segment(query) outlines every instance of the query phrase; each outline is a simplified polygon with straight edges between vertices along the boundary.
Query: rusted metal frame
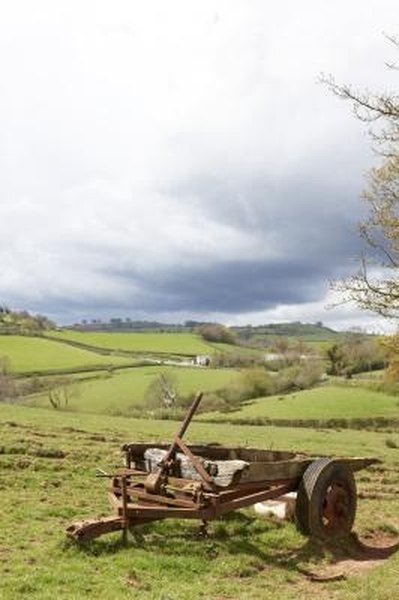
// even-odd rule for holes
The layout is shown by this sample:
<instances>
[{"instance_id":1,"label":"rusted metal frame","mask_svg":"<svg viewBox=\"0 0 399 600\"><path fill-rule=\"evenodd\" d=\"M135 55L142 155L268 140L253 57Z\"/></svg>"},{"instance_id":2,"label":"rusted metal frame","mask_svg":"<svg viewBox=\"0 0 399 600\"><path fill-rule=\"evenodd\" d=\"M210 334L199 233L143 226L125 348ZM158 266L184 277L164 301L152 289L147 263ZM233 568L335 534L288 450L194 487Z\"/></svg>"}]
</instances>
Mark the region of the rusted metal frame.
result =
<instances>
[{"instance_id":1,"label":"rusted metal frame","mask_svg":"<svg viewBox=\"0 0 399 600\"><path fill-rule=\"evenodd\" d=\"M184 420L179 430L175 435L173 440L166 454L160 462L158 471L154 473L150 473L146 478L145 485L147 492L157 494L159 493L161 485L167 474L174 459L177 448L178 448L177 439L182 438L189 425L194 414L203 396L202 392L198 392L186 415Z\"/></svg>"},{"instance_id":2,"label":"rusted metal frame","mask_svg":"<svg viewBox=\"0 0 399 600\"><path fill-rule=\"evenodd\" d=\"M164 492L164 495L168 495L172 498L176 496L185 499L188 497L192 497L196 494L202 489L202 482L196 482L197 484L196 488L180 487L169 484L169 479L168 482L162 486L162 492ZM145 491L145 480L137 482L131 482L127 484L128 495L130 495ZM121 493L121 489L119 484L115 479L110 486L109 491L116 493Z\"/></svg>"},{"instance_id":3,"label":"rusted metal frame","mask_svg":"<svg viewBox=\"0 0 399 600\"><path fill-rule=\"evenodd\" d=\"M190 479L175 477L168 475L167 480L170 487L178 489L182 489L186 486L190 486L193 484L201 484L201 482ZM146 480L148 476L148 472L140 470L141 471L137 470L134 474L135 481L131 481L130 485L139 486L144 485Z\"/></svg>"},{"instance_id":4,"label":"rusted metal frame","mask_svg":"<svg viewBox=\"0 0 399 600\"><path fill-rule=\"evenodd\" d=\"M144 519L155 520L165 518L201 518L207 508L195 507L177 507L162 505L156 502L142 501L140 503L130 502L127 505L127 514L130 522L135 519ZM114 497L112 503L118 514L122 516L123 508L122 503L122 499Z\"/></svg>"},{"instance_id":5,"label":"rusted metal frame","mask_svg":"<svg viewBox=\"0 0 399 600\"><path fill-rule=\"evenodd\" d=\"M129 519L127 510L128 504L127 485L126 480L126 476L121 476L122 502L122 519L123 537L123 541L126 545L127 541L129 523Z\"/></svg>"},{"instance_id":6,"label":"rusted metal frame","mask_svg":"<svg viewBox=\"0 0 399 600\"><path fill-rule=\"evenodd\" d=\"M173 458L177 449L177 439L182 439L198 407L204 393L198 392L192 404L189 409L179 430L176 434L173 441L161 463L166 465Z\"/></svg>"},{"instance_id":7,"label":"rusted metal frame","mask_svg":"<svg viewBox=\"0 0 399 600\"><path fill-rule=\"evenodd\" d=\"M191 462L196 470L203 480L203 484L206 489L211 490L217 489L211 476L207 472L198 457L194 455L181 438L176 436L175 441L178 446Z\"/></svg>"},{"instance_id":8,"label":"rusted metal frame","mask_svg":"<svg viewBox=\"0 0 399 600\"><path fill-rule=\"evenodd\" d=\"M301 478L299 477L295 479L289 478L275 480L251 481L235 484L231 484L227 487L223 488L214 484L208 473L205 471L207 478L209 478L213 484L212 489L222 500L226 497L238 497L250 491L264 490L267 487L286 484L294 482L298 485ZM190 479L171 477L167 476L167 480L166 489L179 494L188 495L192 495L199 491L194 488L203 486L203 482ZM147 476L146 472L139 470L127 470L122 472L123 474L130 475L137 478L136 481L130 481L128 485L128 494L134 493L136 488L142 491ZM118 492L118 476L114 476L114 480L116 480L116 484L110 487L110 491ZM197 457L193 454L194 462Z\"/></svg>"},{"instance_id":9,"label":"rusted metal frame","mask_svg":"<svg viewBox=\"0 0 399 600\"><path fill-rule=\"evenodd\" d=\"M79 541L85 541L93 539L103 534L117 531L122 529L122 518L113 516L99 519L86 520L75 524L67 529L67 536Z\"/></svg>"},{"instance_id":10,"label":"rusted metal frame","mask_svg":"<svg viewBox=\"0 0 399 600\"><path fill-rule=\"evenodd\" d=\"M134 521L136 519L146 518L145 519L157 520L169 518L196 519L201 519L210 516L211 512L207 508L203 509L175 508L174 507L143 505L139 504L136 505L130 504L127 509L130 522Z\"/></svg>"},{"instance_id":11,"label":"rusted metal frame","mask_svg":"<svg viewBox=\"0 0 399 600\"><path fill-rule=\"evenodd\" d=\"M181 498L176 498L165 495L148 494L145 490L141 491L137 488L133 490L127 487L127 495L131 498L133 502L138 501L147 501L153 503L168 504L174 506L178 506L190 508L197 508L198 504L192 500ZM111 493L120 493L120 489L116 487L111 488Z\"/></svg>"},{"instance_id":12,"label":"rusted metal frame","mask_svg":"<svg viewBox=\"0 0 399 600\"><path fill-rule=\"evenodd\" d=\"M218 502L223 503L228 502L237 498L241 498L252 494L260 492L264 492L268 489L271 489L269 485L265 486L265 485L262 486L258 485L258 486L245 489L233 489L226 491L222 491L216 494Z\"/></svg>"},{"instance_id":13,"label":"rusted metal frame","mask_svg":"<svg viewBox=\"0 0 399 600\"><path fill-rule=\"evenodd\" d=\"M235 499L223 503L218 500L218 495L214 494L214 502L212 505L196 509L184 508L178 508L163 506L140 504L128 504L127 509L127 513L130 520L138 518L151 518L154 520L168 518L200 519L208 521L212 520L223 514L269 499L277 498L296 488L295 484L284 484L270 489L250 494L247 494ZM115 505L119 512L122 512L121 502L116 501Z\"/></svg>"},{"instance_id":14,"label":"rusted metal frame","mask_svg":"<svg viewBox=\"0 0 399 600\"><path fill-rule=\"evenodd\" d=\"M232 490L224 492L214 493L204 493L204 500L215 507L219 513L219 507L223 507L223 513L226 507L229 511L238 509L245 506L268 499L276 498L284 494L297 488L297 483L292 481L288 481L279 485L271 487L253 490ZM179 501L165 496L150 494L144 492L140 494L140 504L133 502L128 502L128 509L146 509L156 510L153 504L176 504L176 507L181 507L179 502L189 505L185 506L181 506L184 510L202 511L208 507L201 507L193 502L183 500ZM110 498L113 505L117 508L121 508L121 501L114 494L110 493ZM158 507L160 511L167 511L172 517L176 510L172 506L168 507L162 507ZM118 487L115 491L120 491ZM134 494L138 494L135 490Z\"/></svg>"},{"instance_id":15,"label":"rusted metal frame","mask_svg":"<svg viewBox=\"0 0 399 600\"><path fill-rule=\"evenodd\" d=\"M230 501L217 504L216 509L218 514L222 514L252 505L253 504L267 500L277 498L287 493L296 489L296 484L288 483L287 484L279 486L270 490L258 492L238 498Z\"/></svg>"},{"instance_id":16,"label":"rusted metal frame","mask_svg":"<svg viewBox=\"0 0 399 600\"><path fill-rule=\"evenodd\" d=\"M193 482L193 480L184 480L176 478L165 478L166 483L159 486L159 493L152 492L148 492L145 486L146 482L146 478L144 477L137 481L129 481L126 487L127 495L135 500L139 499L144 501L147 500L151 503L155 501L160 503L186 507L195 507L199 505L199 499L202 495L203 484L201 481ZM114 476L109 491L112 496L121 496L122 492L120 484L121 477ZM128 481L131 477L129 474L127 477ZM169 484L170 479L174 484Z\"/></svg>"},{"instance_id":17,"label":"rusted metal frame","mask_svg":"<svg viewBox=\"0 0 399 600\"><path fill-rule=\"evenodd\" d=\"M229 512L266 500L277 498L287 493L296 489L296 483L287 483L282 485L276 486L271 489L264 490L249 494L242 494L237 498L223 502L221 502L218 494L206 494L206 498L210 500L210 505L197 510L168 508L143 506L129 506L129 513L139 514L142 508L144 514L148 513L154 516L162 516L174 518L200 519L209 521Z\"/></svg>"},{"instance_id":18,"label":"rusted metal frame","mask_svg":"<svg viewBox=\"0 0 399 600\"><path fill-rule=\"evenodd\" d=\"M195 499L201 494L201 490L185 491L180 489L172 488L168 485L166 485L161 487L161 493L156 495L160 499L166 501L177 500L175 501L189 502L190 504L195 503ZM128 494L132 496L136 496L146 497L151 501L156 496L152 493L148 494L144 487L136 487L131 489L128 488Z\"/></svg>"},{"instance_id":19,"label":"rusted metal frame","mask_svg":"<svg viewBox=\"0 0 399 600\"><path fill-rule=\"evenodd\" d=\"M272 491L279 488L277 486L292 485L294 489L297 489L300 479L295 480L291 479L285 479L277 481L251 482L246 483L239 486L235 486L218 492L221 503L245 496L251 493L255 493L268 490Z\"/></svg>"}]
</instances>

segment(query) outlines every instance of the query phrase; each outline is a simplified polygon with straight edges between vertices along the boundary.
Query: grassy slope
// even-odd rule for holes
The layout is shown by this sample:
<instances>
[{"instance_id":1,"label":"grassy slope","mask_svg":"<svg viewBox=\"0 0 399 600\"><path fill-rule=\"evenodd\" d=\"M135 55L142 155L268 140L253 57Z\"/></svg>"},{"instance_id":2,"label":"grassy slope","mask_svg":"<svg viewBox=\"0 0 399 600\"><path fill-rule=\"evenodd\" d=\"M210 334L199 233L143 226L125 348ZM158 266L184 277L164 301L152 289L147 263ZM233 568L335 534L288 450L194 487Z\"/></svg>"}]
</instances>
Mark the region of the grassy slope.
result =
<instances>
[{"instance_id":1,"label":"grassy slope","mask_svg":"<svg viewBox=\"0 0 399 600\"><path fill-rule=\"evenodd\" d=\"M111 349L117 349L135 352L150 352L171 353L187 355L209 354L213 349L207 344L197 335L186 333L141 333L87 332L65 331L51 333L52 336L62 339L66 339L102 348Z\"/></svg>"},{"instance_id":2,"label":"grassy slope","mask_svg":"<svg viewBox=\"0 0 399 600\"><path fill-rule=\"evenodd\" d=\"M364 418L381 416L390 417L399 417L399 398L382 393L372 391L363 388L338 386L324 386L287 395L274 396L256 399L239 410L228 414L228 419L265 417L273 419L308 419L351 418ZM213 413L212 418L226 419L226 415L218 413ZM205 419L209 417L210 413L201 417Z\"/></svg>"},{"instance_id":3,"label":"grassy slope","mask_svg":"<svg viewBox=\"0 0 399 600\"><path fill-rule=\"evenodd\" d=\"M121 547L119 533L106 536L81 549L65 541L63 530L72 520L109 513L105 480L93 478L95 465L110 471L120 463L119 446L124 441L169 439L177 424L75 414L13 406L0 405L1 454L0 555L1 600L72 598L163 600L208 600L257 599L306 600L323 597L339 600L382 600L396 598L399 555L364 575L332 583L308 583L299 570L303 565L321 558L291 524L256 518L250 508L209 526L209 538L196 538L196 522L168 521L141 527L135 540L126 548ZM281 428L213 426L196 422L190 427L187 437L190 441L218 441L222 443L293 449L314 453L373 454L385 459L386 472L374 469L357 474L360 490L365 495L376 488L384 496L384 500L367 497L360 501L356 530L363 532L370 528L399 527L397 500L392 492L399 481L399 450L386 448L384 434L368 432L322 432ZM63 459L43 456L55 450L65 452Z\"/></svg>"},{"instance_id":4,"label":"grassy slope","mask_svg":"<svg viewBox=\"0 0 399 600\"><path fill-rule=\"evenodd\" d=\"M11 370L15 372L35 371L44 370L70 368L88 366L114 364L115 365L129 363L129 359L121 357L116 357L102 356L89 351L72 347L45 339L22 336L6 335L8 336L0 336L0 356L8 356L11 363Z\"/></svg>"},{"instance_id":5,"label":"grassy slope","mask_svg":"<svg viewBox=\"0 0 399 600\"><path fill-rule=\"evenodd\" d=\"M247 347L248 346L242 346L224 343L220 343L212 342L211 345L217 352L235 352L246 355L259 356L264 356L266 351L263 349Z\"/></svg>"},{"instance_id":6,"label":"grassy slope","mask_svg":"<svg viewBox=\"0 0 399 600\"><path fill-rule=\"evenodd\" d=\"M128 411L129 407L143 404L145 392L152 379L160 373L172 373L176 378L178 392L184 395L194 392L199 389L211 391L227 384L237 373L233 370L221 370L175 367L154 366L130 369L118 373L106 374L101 378L81 383L75 386L77 394L69 400L69 408L73 410L102 413L119 412ZM49 403L47 393L28 399L29 403L47 407Z\"/></svg>"}]
</instances>

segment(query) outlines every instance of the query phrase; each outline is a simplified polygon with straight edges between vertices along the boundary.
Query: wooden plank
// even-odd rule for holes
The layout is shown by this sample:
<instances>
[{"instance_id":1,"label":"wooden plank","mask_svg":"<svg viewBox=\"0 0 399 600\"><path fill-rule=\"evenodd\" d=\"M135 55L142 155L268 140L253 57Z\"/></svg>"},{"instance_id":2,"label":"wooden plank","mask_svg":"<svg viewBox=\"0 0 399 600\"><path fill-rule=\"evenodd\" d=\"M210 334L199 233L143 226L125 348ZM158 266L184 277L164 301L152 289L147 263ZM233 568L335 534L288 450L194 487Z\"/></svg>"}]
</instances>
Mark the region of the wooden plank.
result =
<instances>
[{"instance_id":1,"label":"wooden plank","mask_svg":"<svg viewBox=\"0 0 399 600\"><path fill-rule=\"evenodd\" d=\"M300 461L295 460L283 461L279 461L267 463L261 462L249 463L249 468L242 472L238 483L251 482L269 482L271 483L276 480L289 479L296 480L301 477L307 468L313 461L313 459L304 459Z\"/></svg>"}]
</instances>

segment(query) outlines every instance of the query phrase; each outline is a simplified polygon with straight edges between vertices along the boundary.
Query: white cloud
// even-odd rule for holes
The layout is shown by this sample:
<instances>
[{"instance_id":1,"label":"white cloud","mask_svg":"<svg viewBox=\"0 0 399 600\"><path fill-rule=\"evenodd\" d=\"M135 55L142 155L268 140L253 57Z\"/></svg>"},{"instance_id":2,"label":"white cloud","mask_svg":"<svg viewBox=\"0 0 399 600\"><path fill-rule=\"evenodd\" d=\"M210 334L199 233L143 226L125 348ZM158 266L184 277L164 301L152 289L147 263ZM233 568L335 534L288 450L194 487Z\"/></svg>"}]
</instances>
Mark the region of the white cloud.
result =
<instances>
[{"instance_id":1,"label":"white cloud","mask_svg":"<svg viewBox=\"0 0 399 600\"><path fill-rule=\"evenodd\" d=\"M383 318L363 311L359 311L354 304L342 304L342 299L332 292L326 289L325 295L321 300L314 302L307 302L300 305L280 305L273 309L245 315L241 315L234 319L229 321L229 325L262 324L273 322L287 322L300 321L304 323L315 323L320 321L326 326L339 331L344 331L354 328L360 328L370 333L382 334L397 332L397 323L393 320Z\"/></svg>"},{"instance_id":2,"label":"white cloud","mask_svg":"<svg viewBox=\"0 0 399 600\"><path fill-rule=\"evenodd\" d=\"M46 309L62 316L74 302L106 312L128 305L135 312L135 298L160 294L156 280L165 281L171 273L191 270L194 280L201 268L244 261L280 261L289 273L293 255L326 261L326 276L319 276L320 297L336 256L336 273L347 271L351 241L344 257L343 238L350 240L360 206L356 198L363 184L361 176L372 160L367 140L348 109L314 81L320 71L333 72L339 80L375 87L384 82L383 65L389 49L380 32L390 30L397 4L390 0L368 0L359 7L340 1L332 3L284 1L272 6L259 1L152 2L95 0L65 3L16 1L3 6L0 24L0 253L0 301ZM143 278L151 277L152 289L143 287ZM323 231L338 229L328 242ZM161 305L152 311L163 313Z\"/></svg>"}]
</instances>

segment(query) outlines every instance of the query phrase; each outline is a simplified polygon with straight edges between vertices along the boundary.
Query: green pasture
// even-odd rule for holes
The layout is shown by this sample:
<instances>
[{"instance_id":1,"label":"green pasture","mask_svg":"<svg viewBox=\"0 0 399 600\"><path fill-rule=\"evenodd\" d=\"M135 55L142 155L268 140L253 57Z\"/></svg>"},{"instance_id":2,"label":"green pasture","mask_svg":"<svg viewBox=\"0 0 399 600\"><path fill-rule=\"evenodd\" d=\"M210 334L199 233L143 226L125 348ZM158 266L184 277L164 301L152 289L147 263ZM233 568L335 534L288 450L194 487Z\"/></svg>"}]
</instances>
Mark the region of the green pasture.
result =
<instances>
[{"instance_id":1,"label":"green pasture","mask_svg":"<svg viewBox=\"0 0 399 600\"><path fill-rule=\"evenodd\" d=\"M257 361L264 361L267 352L265 349L255 348L245 346L235 345L223 343L218 343L212 342L211 345L213 349L213 353L227 355L225 354L235 355L239 357L251 358Z\"/></svg>"},{"instance_id":2,"label":"green pasture","mask_svg":"<svg viewBox=\"0 0 399 600\"><path fill-rule=\"evenodd\" d=\"M86 412L109 413L119 414L129 412L130 408L138 407L143 405L145 393L149 385L154 378L162 373L171 374L176 382L177 392L184 396L190 393L194 393L198 390L211 391L225 386L236 376L237 372L230 369L219 370L190 367L150 366L123 370L123 371L104 374L98 378L80 382L73 383L72 392L68 401L68 409ZM48 394L42 394L26 400L30 403L41 406L49 406Z\"/></svg>"},{"instance_id":3,"label":"green pasture","mask_svg":"<svg viewBox=\"0 0 399 600\"><path fill-rule=\"evenodd\" d=\"M111 356L102 356L90 351L77 348L39 337L33 337L10 335L0 335L0 357L3 356L9 357L11 372L47 371L58 369L68 369L104 365L122 365L131 362L128 358Z\"/></svg>"},{"instance_id":4,"label":"green pasture","mask_svg":"<svg viewBox=\"0 0 399 600\"><path fill-rule=\"evenodd\" d=\"M66 540L64 530L72 521L111 514L106 492L109 481L93 477L97 465L110 473L121 463L120 445L129 441L169 441L177 427L176 423L61 412L43 409L0 404L0 485L2 501L0 505L0 571L2 600L92 599L189 600L304 600L331 598L335 600L384 600L397 598L398 553L386 561L377 561L359 575L350 572L346 579L328 582L310 582L305 571L334 563L334 557L299 534L292 523L257 517L252 509L241 510L209 524L207 537L198 536L198 522L169 520L138 527L125 548L119 533L111 534L80 547ZM223 444L294 450L313 454L374 455L382 459L384 463L356 474L360 496L355 529L370 541L374 536L398 533L399 517L397 493L399 480L399 449L387 446L387 434L361 431L327 431L266 427L244 427L196 422L188 428L186 439L192 442L218 442ZM399 431L394 431L389 438L399 444Z\"/></svg>"},{"instance_id":5,"label":"green pasture","mask_svg":"<svg viewBox=\"0 0 399 600\"><path fill-rule=\"evenodd\" d=\"M382 417L399 417L399 398L385 393L370 390L366 388L351 386L343 386L326 385L289 394L259 398L247 403L238 410L227 414L229 420L249 418L248 419L262 418L279 419L328 419L339 418L348 419ZM210 417L222 420L226 419L226 414L216 413L203 414L201 418L206 419Z\"/></svg>"},{"instance_id":6,"label":"green pasture","mask_svg":"<svg viewBox=\"0 0 399 600\"><path fill-rule=\"evenodd\" d=\"M201 337L191 333L133 332L120 333L118 332L83 332L68 330L61 330L63 331L52 332L51 335L58 338L77 342L100 348L111 350L120 350L141 353L159 353L187 355L208 354L212 351L212 347L205 342Z\"/></svg>"},{"instance_id":7,"label":"green pasture","mask_svg":"<svg viewBox=\"0 0 399 600\"><path fill-rule=\"evenodd\" d=\"M307 345L317 347L328 347L340 340L341 338L340 333L335 334L327 335L319 334L321 335L310 335L312 334L295 336L289 335L265 334L260 334L254 335L250 341L261 343L265 345L272 345L282 339L287 341L291 347L298 344L299 340Z\"/></svg>"},{"instance_id":8,"label":"green pasture","mask_svg":"<svg viewBox=\"0 0 399 600\"><path fill-rule=\"evenodd\" d=\"M306 339L302 340L308 347L321 354L324 354L332 345L338 341L340 341L333 338L329 340L316 340L309 338L310 339Z\"/></svg>"}]
</instances>

